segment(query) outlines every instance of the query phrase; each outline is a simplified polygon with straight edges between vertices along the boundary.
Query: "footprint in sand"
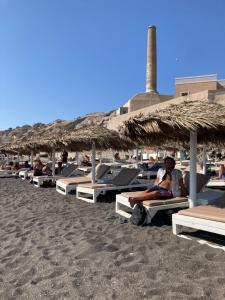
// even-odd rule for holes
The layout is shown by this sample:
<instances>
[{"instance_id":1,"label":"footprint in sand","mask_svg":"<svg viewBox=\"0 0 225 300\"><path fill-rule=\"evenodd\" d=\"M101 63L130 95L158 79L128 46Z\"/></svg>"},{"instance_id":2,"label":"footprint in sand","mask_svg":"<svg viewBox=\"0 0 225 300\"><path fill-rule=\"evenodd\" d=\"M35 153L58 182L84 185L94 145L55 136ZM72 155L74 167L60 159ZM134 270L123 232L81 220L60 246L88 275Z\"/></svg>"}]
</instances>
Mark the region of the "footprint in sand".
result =
<instances>
[{"instance_id":1,"label":"footprint in sand","mask_svg":"<svg viewBox=\"0 0 225 300\"><path fill-rule=\"evenodd\" d=\"M102 249L108 252L115 252L119 250L119 248L112 244L108 244L110 245L107 245Z\"/></svg>"},{"instance_id":2,"label":"footprint in sand","mask_svg":"<svg viewBox=\"0 0 225 300\"><path fill-rule=\"evenodd\" d=\"M117 259L117 261L115 263L116 266L119 266L126 270L126 271L131 272L138 272L142 267L143 269L143 257L139 255L134 255L134 253L130 253L125 257L120 257L120 259Z\"/></svg>"},{"instance_id":3,"label":"footprint in sand","mask_svg":"<svg viewBox=\"0 0 225 300\"><path fill-rule=\"evenodd\" d=\"M181 284L176 286L171 287L170 291L173 292L181 294L188 296L192 295L192 294L196 294L197 296L197 290L196 293L195 293L194 288L193 286Z\"/></svg>"},{"instance_id":4,"label":"footprint in sand","mask_svg":"<svg viewBox=\"0 0 225 300\"><path fill-rule=\"evenodd\" d=\"M36 269L37 268L33 267L28 271L23 273L20 279L16 282L16 286L19 287L24 285L30 281L32 277L36 274Z\"/></svg>"},{"instance_id":5,"label":"footprint in sand","mask_svg":"<svg viewBox=\"0 0 225 300\"><path fill-rule=\"evenodd\" d=\"M221 277L219 278L217 278L217 282L221 285L225 285L225 278Z\"/></svg>"}]
</instances>

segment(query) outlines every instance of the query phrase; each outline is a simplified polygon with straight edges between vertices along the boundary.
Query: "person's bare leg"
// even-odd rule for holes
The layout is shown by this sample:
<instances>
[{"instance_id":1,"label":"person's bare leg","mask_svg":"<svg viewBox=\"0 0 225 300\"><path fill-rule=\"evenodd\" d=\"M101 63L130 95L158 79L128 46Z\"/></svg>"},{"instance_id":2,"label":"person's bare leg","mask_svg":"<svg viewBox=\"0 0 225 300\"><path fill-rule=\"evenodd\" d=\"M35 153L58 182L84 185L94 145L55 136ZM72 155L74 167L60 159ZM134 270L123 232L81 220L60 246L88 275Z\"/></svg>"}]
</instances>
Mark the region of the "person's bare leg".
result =
<instances>
[{"instance_id":1,"label":"person's bare leg","mask_svg":"<svg viewBox=\"0 0 225 300\"><path fill-rule=\"evenodd\" d=\"M220 165L219 174L219 178L222 178L224 173L225 173L225 170L224 165Z\"/></svg>"},{"instance_id":2,"label":"person's bare leg","mask_svg":"<svg viewBox=\"0 0 225 300\"><path fill-rule=\"evenodd\" d=\"M132 207L136 204L143 201L148 200L156 199L159 198L160 194L160 192L158 191L150 191L148 192L144 191L142 195L138 195L137 197L130 197L129 200L131 207Z\"/></svg>"}]
</instances>

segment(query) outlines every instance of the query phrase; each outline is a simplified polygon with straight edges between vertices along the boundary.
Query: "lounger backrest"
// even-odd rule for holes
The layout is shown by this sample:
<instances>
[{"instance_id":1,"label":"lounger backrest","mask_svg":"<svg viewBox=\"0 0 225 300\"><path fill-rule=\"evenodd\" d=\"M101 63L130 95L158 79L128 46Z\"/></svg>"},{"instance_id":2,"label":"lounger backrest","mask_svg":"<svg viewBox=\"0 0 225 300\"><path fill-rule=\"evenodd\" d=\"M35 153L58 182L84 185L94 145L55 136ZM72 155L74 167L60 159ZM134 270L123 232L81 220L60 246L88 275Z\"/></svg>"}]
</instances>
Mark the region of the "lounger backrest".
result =
<instances>
[{"instance_id":1,"label":"lounger backrest","mask_svg":"<svg viewBox=\"0 0 225 300\"><path fill-rule=\"evenodd\" d=\"M210 176L204 174L198 173L197 174L197 193L199 193L209 180L210 178ZM190 172L185 172L183 177L184 181L184 183L189 193L189 186L190 176Z\"/></svg>"},{"instance_id":2,"label":"lounger backrest","mask_svg":"<svg viewBox=\"0 0 225 300\"><path fill-rule=\"evenodd\" d=\"M69 165L63 168L61 174L66 177L70 175L71 175L71 174L77 167L77 165L71 164L69 164Z\"/></svg>"},{"instance_id":3,"label":"lounger backrest","mask_svg":"<svg viewBox=\"0 0 225 300\"><path fill-rule=\"evenodd\" d=\"M196 170L197 174L201 174L202 168L200 164L198 163L196 163ZM188 171L189 173L190 169L190 165L188 165L185 169L184 171Z\"/></svg>"},{"instance_id":4,"label":"lounger backrest","mask_svg":"<svg viewBox=\"0 0 225 300\"><path fill-rule=\"evenodd\" d=\"M115 176L110 183L111 183L117 186L126 186L132 183L136 178L140 171L139 169L133 168L122 168L118 175Z\"/></svg>"},{"instance_id":5,"label":"lounger backrest","mask_svg":"<svg viewBox=\"0 0 225 300\"><path fill-rule=\"evenodd\" d=\"M160 167L161 169L163 167L163 163L159 164L161 163L156 163L153 165L149 168L148 167L148 171L158 171Z\"/></svg>"},{"instance_id":6,"label":"lounger backrest","mask_svg":"<svg viewBox=\"0 0 225 300\"><path fill-rule=\"evenodd\" d=\"M95 172L96 176L96 180L100 179L110 170L110 166L103 164L98 164L95 171L96 173ZM92 177L92 172L91 172L86 176L91 179Z\"/></svg>"}]
</instances>

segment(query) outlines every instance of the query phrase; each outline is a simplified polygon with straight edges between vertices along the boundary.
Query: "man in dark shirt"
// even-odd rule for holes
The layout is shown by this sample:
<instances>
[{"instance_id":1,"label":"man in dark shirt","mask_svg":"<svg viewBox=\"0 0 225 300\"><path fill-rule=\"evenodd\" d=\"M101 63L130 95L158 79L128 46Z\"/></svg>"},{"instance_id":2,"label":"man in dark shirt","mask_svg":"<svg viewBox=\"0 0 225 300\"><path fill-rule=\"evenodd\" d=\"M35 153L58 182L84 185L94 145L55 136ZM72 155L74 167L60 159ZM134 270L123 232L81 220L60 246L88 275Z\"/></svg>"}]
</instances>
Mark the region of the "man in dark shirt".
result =
<instances>
[{"instance_id":1,"label":"man in dark shirt","mask_svg":"<svg viewBox=\"0 0 225 300\"><path fill-rule=\"evenodd\" d=\"M62 156L62 163L67 163L68 157L68 153L64 148L61 156Z\"/></svg>"}]
</instances>

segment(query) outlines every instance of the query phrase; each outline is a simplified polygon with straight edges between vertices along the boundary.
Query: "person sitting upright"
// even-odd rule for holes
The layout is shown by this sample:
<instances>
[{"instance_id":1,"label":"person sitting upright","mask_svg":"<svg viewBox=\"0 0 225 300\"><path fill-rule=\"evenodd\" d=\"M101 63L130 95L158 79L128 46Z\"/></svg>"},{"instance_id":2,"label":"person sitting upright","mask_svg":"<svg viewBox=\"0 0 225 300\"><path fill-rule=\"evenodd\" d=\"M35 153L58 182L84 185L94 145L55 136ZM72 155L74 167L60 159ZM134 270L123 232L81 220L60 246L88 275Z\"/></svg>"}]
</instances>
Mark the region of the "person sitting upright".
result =
<instances>
[{"instance_id":1,"label":"person sitting upright","mask_svg":"<svg viewBox=\"0 0 225 300\"><path fill-rule=\"evenodd\" d=\"M175 169L175 160L171 157L166 157L164 160L165 167L158 170L157 177L153 186L150 188L142 192L139 192L136 197L130 197L129 200L131 207L138 203L146 200L159 199L165 199L180 196L187 196L187 190L184 184L182 174L180 170Z\"/></svg>"},{"instance_id":2,"label":"person sitting upright","mask_svg":"<svg viewBox=\"0 0 225 300\"><path fill-rule=\"evenodd\" d=\"M22 167L29 169L31 168L31 165L27 162L29 161L25 161L24 164L24 166Z\"/></svg>"},{"instance_id":3,"label":"person sitting upright","mask_svg":"<svg viewBox=\"0 0 225 300\"><path fill-rule=\"evenodd\" d=\"M65 148L64 148L61 154L62 163L67 163L68 159L68 153Z\"/></svg>"},{"instance_id":4,"label":"person sitting upright","mask_svg":"<svg viewBox=\"0 0 225 300\"><path fill-rule=\"evenodd\" d=\"M120 161L121 159L118 152L116 152L114 156L114 160L116 161Z\"/></svg>"},{"instance_id":5,"label":"person sitting upright","mask_svg":"<svg viewBox=\"0 0 225 300\"><path fill-rule=\"evenodd\" d=\"M57 165L55 172L58 176L59 175L62 173L63 166L62 168L62 161L59 161L58 160Z\"/></svg>"},{"instance_id":6,"label":"person sitting upright","mask_svg":"<svg viewBox=\"0 0 225 300\"><path fill-rule=\"evenodd\" d=\"M42 176L42 173L43 165L40 159L38 159L34 161L33 170L33 176Z\"/></svg>"},{"instance_id":7,"label":"person sitting upright","mask_svg":"<svg viewBox=\"0 0 225 300\"><path fill-rule=\"evenodd\" d=\"M12 166L11 169L11 170L16 171L17 171L22 168L21 167L19 164L19 162L15 161L14 161Z\"/></svg>"},{"instance_id":8,"label":"person sitting upright","mask_svg":"<svg viewBox=\"0 0 225 300\"><path fill-rule=\"evenodd\" d=\"M91 166L90 157L88 155L84 155L82 160L81 163L83 166Z\"/></svg>"}]
</instances>

